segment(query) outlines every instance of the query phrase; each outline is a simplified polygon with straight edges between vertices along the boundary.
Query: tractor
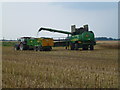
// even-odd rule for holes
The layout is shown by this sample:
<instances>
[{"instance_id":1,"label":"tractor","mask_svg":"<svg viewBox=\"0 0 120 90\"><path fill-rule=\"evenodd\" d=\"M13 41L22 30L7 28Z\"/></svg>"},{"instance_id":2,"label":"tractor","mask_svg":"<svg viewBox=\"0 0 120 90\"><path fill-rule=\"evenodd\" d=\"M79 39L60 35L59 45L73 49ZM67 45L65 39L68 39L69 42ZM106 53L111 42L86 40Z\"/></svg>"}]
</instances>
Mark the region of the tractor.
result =
<instances>
[{"instance_id":1,"label":"tractor","mask_svg":"<svg viewBox=\"0 0 120 90\"><path fill-rule=\"evenodd\" d=\"M51 51L52 50L52 46L54 45L53 39L51 38L40 38L26 37L21 37L20 39L19 37L17 44L16 43L14 47L16 51L17 50L22 50L20 51L25 50L29 50L42 51Z\"/></svg>"}]
</instances>

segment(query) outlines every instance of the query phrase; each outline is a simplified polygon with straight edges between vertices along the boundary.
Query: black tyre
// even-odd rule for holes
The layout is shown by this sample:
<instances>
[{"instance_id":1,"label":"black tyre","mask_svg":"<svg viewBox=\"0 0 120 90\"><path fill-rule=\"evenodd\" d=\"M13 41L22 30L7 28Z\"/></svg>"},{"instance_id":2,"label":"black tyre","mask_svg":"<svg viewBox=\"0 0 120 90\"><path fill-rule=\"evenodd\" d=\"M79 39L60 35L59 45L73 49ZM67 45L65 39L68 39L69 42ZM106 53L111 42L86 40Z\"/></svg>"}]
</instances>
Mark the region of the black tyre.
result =
<instances>
[{"instance_id":1,"label":"black tyre","mask_svg":"<svg viewBox=\"0 0 120 90\"><path fill-rule=\"evenodd\" d=\"M48 51L51 51L52 49L52 47L49 47Z\"/></svg>"},{"instance_id":2,"label":"black tyre","mask_svg":"<svg viewBox=\"0 0 120 90\"><path fill-rule=\"evenodd\" d=\"M38 47L35 46L34 49L34 51L38 51Z\"/></svg>"},{"instance_id":3,"label":"black tyre","mask_svg":"<svg viewBox=\"0 0 120 90\"><path fill-rule=\"evenodd\" d=\"M43 47L41 46L39 46L38 49L38 51L43 51Z\"/></svg>"},{"instance_id":4,"label":"black tyre","mask_svg":"<svg viewBox=\"0 0 120 90\"><path fill-rule=\"evenodd\" d=\"M21 52L23 50L28 50L30 48L28 46L21 43L19 49L20 47Z\"/></svg>"},{"instance_id":5,"label":"black tyre","mask_svg":"<svg viewBox=\"0 0 120 90\"><path fill-rule=\"evenodd\" d=\"M75 43L75 50L78 50L78 43Z\"/></svg>"},{"instance_id":6,"label":"black tyre","mask_svg":"<svg viewBox=\"0 0 120 90\"><path fill-rule=\"evenodd\" d=\"M83 45L83 49L82 47L83 50L88 50L88 45Z\"/></svg>"},{"instance_id":7,"label":"black tyre","mask_svg":"<svg viewBox=\"0 0 120 90\"><path fill-rule=\"evenodd\" d=\"M72 43L70 45L71 50L74 50L75 49L75 45L76 44Z\"/></svg>"},{"instance_id":8,"label":"black tyre","mask_svg":"<svg viewBox=\"0 0 120 90\"><path fill-rule=\"evenodd\" d=\"M68 49L66 45L65 49Z\"/></svg>"},{"instance_id":9,"label":"black tyre","mask_svg":"<svg viewBox=\"0 0 120 90\"><path fill-rule=\"evenodd\" d=\"M92 45L90 45L90 50L94 50L94 46Z\"/></svg>"},{"instance_id":10,"label":"black tyre","mask_svg":"<svg viewBox=\"0 0 120 90\"><path fill-rule=\"evenodd\" d=\"M23 44L20 44L20 49L21 51L25 49L24 48Z\"/></svg>"},{"instance_id":11,"label":"black tyre","mask_svg":"<svg viewBox=\"0 0 120 90\"><path fill-rule=\"evenodd\" d=\"M66 45L65 49L69 49L69 42L67 42Z\"/></svg>"},{"instance_id":12,"label":"black tyre","mask_svg":"<svg viewBox=\"0 0 120 90\"><path fill-rule=\"evenodd\" d=\"M17 43L14 47L14 49L15 51L20 49L18 44Z\"/></svg>"},{"instance_id":13,"label":"black tyre","mask_svg":"<svg viewBox=\"0 0 120 90\"><path fill-rule=\"evenodd\" d=\"M51 51L52 49L52 47L44 47L43 51Z\"/></svg>"}]
</instances>

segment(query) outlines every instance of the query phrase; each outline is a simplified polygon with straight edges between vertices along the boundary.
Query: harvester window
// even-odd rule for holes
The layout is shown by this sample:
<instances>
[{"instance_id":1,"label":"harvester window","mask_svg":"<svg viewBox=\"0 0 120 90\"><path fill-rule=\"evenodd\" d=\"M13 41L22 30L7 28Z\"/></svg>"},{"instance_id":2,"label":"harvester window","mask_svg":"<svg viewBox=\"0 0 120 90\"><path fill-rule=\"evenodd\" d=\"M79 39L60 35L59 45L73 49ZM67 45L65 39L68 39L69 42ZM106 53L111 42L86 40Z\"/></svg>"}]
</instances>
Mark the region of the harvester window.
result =
<instances>
[{"instance_id":1,"label":"harvester window","mask_svg":"<svg viewBox=\"0 0 120 90\"><path fill-rule=\"evenodd\" d=\"M21 39L21 41L24 41L24 39Z\"/></svg>"}]
</instances>

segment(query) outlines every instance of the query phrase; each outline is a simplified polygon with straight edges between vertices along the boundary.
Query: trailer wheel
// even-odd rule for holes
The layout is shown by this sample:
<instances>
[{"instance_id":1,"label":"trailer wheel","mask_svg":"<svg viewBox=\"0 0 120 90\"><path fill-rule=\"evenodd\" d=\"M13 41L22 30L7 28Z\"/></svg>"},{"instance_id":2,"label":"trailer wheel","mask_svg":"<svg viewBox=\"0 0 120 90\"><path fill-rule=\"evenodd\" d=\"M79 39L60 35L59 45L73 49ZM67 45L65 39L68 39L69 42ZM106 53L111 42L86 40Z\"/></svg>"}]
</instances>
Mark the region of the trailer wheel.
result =
<instances>
[{"instance_id":1,"label":"trailer wheel","mask_svg":"<svg viewBox=\"0 0 120 90\"><path fill-rule=\"evenodd\" d=\"M38 46L38 51L43 51L43 47L42 46Z\"/></svg>"},{"instance_id":2,"label":"trailer wheel","mask_svg":"<svg viewBox=\"0 0 120 90\"><path fill-rule=\"evenodd\" d=\"M52 49L52 47L49 47L48 51L51 51Z\"/></svg>"},{"instance_id":3,"label":"trailer wheel","mask_svg":"<svg viewBox=\"0 0 120 90\"><path fill-rule=\"evenodd\" d=\"M37 47L35 45L34 47L34 51L37 51Z\"/></svg>"},{"instance_id":4,"label":"trailer wheel","mask_svg":"<svg viewBox=\"0 0 120 90\"><path fill-rule=\"evenodd\" d=\"M94 50L94 46L92 45L90 45L90 50Z\"/></svg>"}]
</instances>

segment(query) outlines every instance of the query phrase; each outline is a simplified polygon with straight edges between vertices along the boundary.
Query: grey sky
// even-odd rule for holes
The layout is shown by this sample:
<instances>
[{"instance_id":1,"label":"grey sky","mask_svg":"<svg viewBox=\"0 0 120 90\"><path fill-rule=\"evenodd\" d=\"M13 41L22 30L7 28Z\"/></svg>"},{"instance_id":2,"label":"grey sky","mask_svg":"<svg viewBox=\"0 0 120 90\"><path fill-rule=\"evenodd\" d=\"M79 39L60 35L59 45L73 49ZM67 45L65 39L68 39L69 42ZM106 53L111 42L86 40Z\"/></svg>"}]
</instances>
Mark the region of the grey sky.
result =
<instances>
[{"instance_id":1,"label":"grey sky","mask_svg":"<svg viewBox=\"0 0 120 90\"><path fill-rule=\"evenodd\" d=\"M36 3L30 2L22 2L16 3L12 2L10 3L6 2L8 3L2 3L2 24L3 36L1 37L0 38L4 37L7 39L15 39L22 36L36 36L37 34L38 29L42 26L43 27L47 27L55 29L59 29L63 30L70 31L70 26L74 24L78 27L83 26L81 25L88 24L90 29L90 30L94 31L96 37L103 36L111 37L116 38L118 37L118 11L117 2L78 2L74 3L74 2L61 3L59 2L55 3L45 2L46 3L38 2L34 2ZM54 33L46 31L43 31L39 33L39 37L63 37L67 36L67 35L56 33Z\"/></svg>"}]
</instances>

